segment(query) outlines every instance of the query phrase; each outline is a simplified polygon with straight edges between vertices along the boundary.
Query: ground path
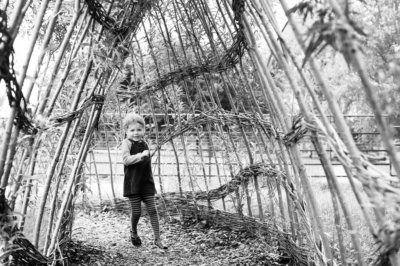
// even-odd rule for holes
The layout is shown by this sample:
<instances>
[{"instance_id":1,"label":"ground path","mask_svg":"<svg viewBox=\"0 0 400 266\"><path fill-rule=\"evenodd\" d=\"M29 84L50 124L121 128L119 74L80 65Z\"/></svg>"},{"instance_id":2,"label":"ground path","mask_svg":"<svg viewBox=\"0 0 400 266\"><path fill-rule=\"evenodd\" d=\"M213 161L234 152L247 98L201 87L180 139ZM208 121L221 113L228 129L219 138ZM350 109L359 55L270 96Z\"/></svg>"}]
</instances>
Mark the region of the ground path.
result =
<instances>
[{"instance_id":1,"label":"ground path","mask_svg":"<svg viewBox=\"0 0 400 266\"><path fill-rule=\"evenodd\" d=\"M154 247L151 243L153 235L150 223L146 217L141 218L138 230L144 244L139 248L134 248L129 240L130 221L128 215L111 211L103 212L77 213L74 223L72 237L73 243L68 247L67 254L70 258L71 265L92 265L96 266L113 265L215 265L285 265L284 260L277 255L277 250L260 239L243 232L235 232L209 225L204 221L198 223L194 220L184 221L174 218L168 222L161 220L163 242L169 246L168 250L164 251Z\"/></svg>"}]
</instances>

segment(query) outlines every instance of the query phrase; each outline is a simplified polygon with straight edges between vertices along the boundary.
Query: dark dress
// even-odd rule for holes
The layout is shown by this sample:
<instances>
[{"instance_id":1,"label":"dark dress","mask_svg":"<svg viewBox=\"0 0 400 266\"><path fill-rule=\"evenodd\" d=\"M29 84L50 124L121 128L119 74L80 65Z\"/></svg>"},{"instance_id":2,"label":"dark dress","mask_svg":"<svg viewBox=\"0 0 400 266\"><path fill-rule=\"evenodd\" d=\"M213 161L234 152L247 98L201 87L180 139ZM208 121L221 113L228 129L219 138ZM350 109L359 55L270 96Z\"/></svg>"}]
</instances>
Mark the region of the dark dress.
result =
<instances>
[{"instance_id":1,"label":"dark dress","mask_svg":"<svg viewBox=\"0 0 400 266\"><path fill-rule=\"evenodd\" d=\"M145 195L146 194L156 194L156 192L151 166L151 161L149 157L145 157L142 161L131 165L124 165L124 185L123 196L128 197L135 194ZM128 140L132 143L130 151L130 154L133 155L137 154L149 149L147 145L144 141L138 141Z\"/></svg>"}]
</instances>

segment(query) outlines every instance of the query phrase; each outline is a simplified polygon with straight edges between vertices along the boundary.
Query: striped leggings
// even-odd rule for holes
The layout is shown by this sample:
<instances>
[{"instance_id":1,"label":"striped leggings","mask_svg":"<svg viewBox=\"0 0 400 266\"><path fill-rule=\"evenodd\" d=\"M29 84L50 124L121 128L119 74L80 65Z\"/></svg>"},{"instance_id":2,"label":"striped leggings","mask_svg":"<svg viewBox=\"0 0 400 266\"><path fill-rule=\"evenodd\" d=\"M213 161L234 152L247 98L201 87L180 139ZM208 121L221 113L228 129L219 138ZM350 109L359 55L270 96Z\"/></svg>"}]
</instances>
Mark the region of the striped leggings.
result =
<instances>
[{"instance_id":1,"label":"striped leggings","mask_svg":"<svg viewBox=\"0 0 400 266\"><path fill-rule=\"evenodd\" d=\"M150 194L144 195L136 194L129 197L129 201L131 210L131 227L133 232L137 232L137 227L141 214L141 202L142 200L145 204L147 209L147 211L150 217L150 221L152 226L155 238L155 239L159 239L160 237L160 233L158 215L157 210L155 204L155 198L154 194Z\"/></svg>"}]
</instances>

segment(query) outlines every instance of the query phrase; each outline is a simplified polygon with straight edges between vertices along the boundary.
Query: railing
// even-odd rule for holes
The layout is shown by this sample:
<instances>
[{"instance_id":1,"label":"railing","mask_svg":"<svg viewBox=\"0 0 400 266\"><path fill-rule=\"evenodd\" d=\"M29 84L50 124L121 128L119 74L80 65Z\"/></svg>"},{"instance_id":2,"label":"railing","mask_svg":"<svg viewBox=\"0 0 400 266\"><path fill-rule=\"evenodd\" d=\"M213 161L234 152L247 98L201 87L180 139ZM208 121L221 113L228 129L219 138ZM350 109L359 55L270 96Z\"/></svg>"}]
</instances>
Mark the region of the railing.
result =
<instances>
[{"instance_id":1,"label":"railing","mask_svg":"<svg viewBox=\"0 0 400 266\"><path fill-rule=\"evenodd\" d=\"M187 145L187 153L191 162L191 166L197 169L202 167L202 163L200 159L200 147L203 154L205 168L212 169L206 174L210 177L217 176L216 164L214 158L216 155L219 162L219 167L225 167L221 164L226 153L225 148L221 145L214 145L222 142L219 135L216 131L212 133L214 147L210 147L210 139L206 136L199 141L196 136L195 132L187 132L184 138ZM376 133L354 133L357 137L356 143L360 151L367 155L372 163L388 173L390 173L390 163L387 154L382 145L380 134ZM299 141L299 148L308 174L312 177L321 177L325 175L317 154L308 136ZM161 175L166 175L170 177L177 176L176 167L175 155L170 144L165 144L161 150ZM332 150L326 147L336 173L338 177L345 176L343 167ZM183 158L183 148L180 141L175 141L175 149L179 157L179 165L180 169L186 168L185 158ZM234 137L239 148L239 151L245 151L244 141L237 132ZM248 138L250 142L256 143L255 137L252 132L247 132ZM104 146L96 151L105 154L104 143L96 142L96 146ZM122 164L119 157L117 164L119 168L117 173L122 175ZM225 169L226 174L220 174L220 176L229 178L229 168ZM256 153L255 160L261 160L260 155ZM155 139L150 137L150 143L155 143ZM199 174L193 174L193 176L203 176L200 170ZM103 164L109 164L108 160L104 160ZM154 163L159 163L155 159ZM233 159L235 156L231 154Z\"/></svg>"},{"instance_id":2,"label":"railing","mask_svg":"<svg viewBox=\"0 0 400 266\"><path fill-rule=\"evenodd\" d=\"M391 174L391 163L387 156L387 152L383 148L381 137L379 133L375 132L353 132L353 136L360 151L369 156L373 163L387 172ZM106 149L104 128L106 124L108 131L108 139L112 154L116 154L115 153L115 148L120 141L120 122L111 122L101 123L99 129L96 133L96 152L99 158ZM313 177L324 176L317 154L309 138L305 137L300 142L299 146L308 174ZM187 150L190 156L194 157L199 155L199 140L196 139L195 132L185 133L185 139L189 145ZM213 156L214 152L220 153L225 149L218 145L210 147L209 139L206 137L201 139L203 155L206 157ZM345 175L341 168L340 162L337 159L333 151L327 148L327 151L333 164L338 170L338 176ZM355 119L359 122L366 119L374 119L373 115L354 115L344 117L348 120L354 122ZM98 162L100 169L104 168L101 172L104 174L110 173L102 166L109 165L108 161L102 160ZM239 145L244 145L240 133L233 133L233 135ZM152 133L146 135L149 141L155 143L156 135L153 131ZM0 118L0 129L4 129L8 118ZM250 130L247 133L248 140L255 143L255 138ZM160 162L166 167L171 167L177 163L170 161L166 162ZM220 133L213 131L212 138L218 138ZM206 167L215 167L215 163L210 163L206 162ZM177 148L178 153L184 152L178 143ZM172 148L166 146L161 152L164 153ZM192 162L193 168L202 164L196 162ZM117 164L119 168L123 168L119 159L117 159ZM165 114L155 114L156 117L165 117ZM180 163L180 167L185 167L183 158ZM151 113L142 115L152 117ZM113 165L115 162L115 155L113 156ZM333 117L328 118L333 122ZM172 113L170 117L176 117ZM119 170L117 174L123 174ZM212 172L210 176L216 176ZM219 142L214 140L214 144ZM393 126L397 128L400 126ZM189 114L188 116L194 116Z\"/></svg>"}]
</instances>

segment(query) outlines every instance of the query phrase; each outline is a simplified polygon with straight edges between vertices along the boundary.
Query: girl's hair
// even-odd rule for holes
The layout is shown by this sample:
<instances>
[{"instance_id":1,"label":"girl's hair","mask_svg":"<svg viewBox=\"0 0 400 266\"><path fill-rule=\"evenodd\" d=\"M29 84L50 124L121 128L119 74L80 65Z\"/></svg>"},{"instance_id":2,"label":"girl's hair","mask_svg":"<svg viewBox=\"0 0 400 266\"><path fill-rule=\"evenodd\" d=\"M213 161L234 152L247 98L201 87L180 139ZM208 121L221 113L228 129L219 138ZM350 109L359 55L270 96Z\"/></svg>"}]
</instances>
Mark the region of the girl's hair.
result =
<instances>
[{"instance_id":1,"label":"girl's hair","mask_svg":"<svg viewBox=\"0 0 400 266\"><path fill-rule=\"evenodd\" d=\"M123 120L123 127L125 130L127 129L129 125L136 123L137 123L141 124L145 129L145 122L143 117L138 114L134 113L128 113Z\"/></svg>"}]
</instances>

